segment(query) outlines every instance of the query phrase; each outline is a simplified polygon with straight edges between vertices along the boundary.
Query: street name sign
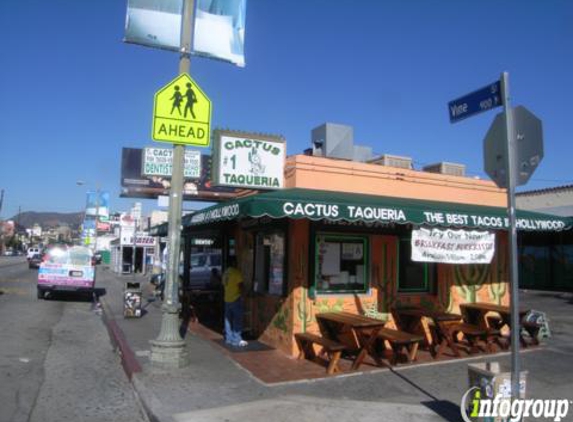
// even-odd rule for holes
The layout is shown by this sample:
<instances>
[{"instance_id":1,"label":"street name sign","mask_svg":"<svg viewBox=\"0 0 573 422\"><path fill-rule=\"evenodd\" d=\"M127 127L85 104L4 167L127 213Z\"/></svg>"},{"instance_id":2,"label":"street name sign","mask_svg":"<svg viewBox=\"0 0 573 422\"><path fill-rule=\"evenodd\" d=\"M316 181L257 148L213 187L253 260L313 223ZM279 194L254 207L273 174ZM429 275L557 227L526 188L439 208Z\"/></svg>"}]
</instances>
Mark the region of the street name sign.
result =
<instances>
[{"instance_id":1,"label":"street name sign","mask_svg":"<svg viewBox=\"0 0 573 422\"><path fill-rule=\"evenodd\" d=\"M199 86L186 72L178 76L155 93L154 102L152 136L155 141L203 147L208 147L210 143L211 101Z\"/></svg>"},{"instance_id":2,"label":"street name sign","mask_svg":"<svg viewBox=\"0 0 573 422\"><path fill-rule=\"evenodd\" d=\"M449 102L448 107L450 122L454 123L477 114L502 105L502 98L500 93L501 89L500 81L497 81L489 85L455 100Z\"/></svg>"},{"instance_id":3,"label":"street name sign","mask_svg":"<svg viewBox=\"0 0 573 422\"><path fill-rule=\"evenodd\" d=\"M511 140L510 145L515 149L516 169L513 175L516 186L525 185L544 156L542 126L541 120L523 106L518 106L512 110L515 139ZM500 188L507 188L507 171L505 113L499 113L495 118L484 139L484 170Z\"/></svg>"}]
</instances>

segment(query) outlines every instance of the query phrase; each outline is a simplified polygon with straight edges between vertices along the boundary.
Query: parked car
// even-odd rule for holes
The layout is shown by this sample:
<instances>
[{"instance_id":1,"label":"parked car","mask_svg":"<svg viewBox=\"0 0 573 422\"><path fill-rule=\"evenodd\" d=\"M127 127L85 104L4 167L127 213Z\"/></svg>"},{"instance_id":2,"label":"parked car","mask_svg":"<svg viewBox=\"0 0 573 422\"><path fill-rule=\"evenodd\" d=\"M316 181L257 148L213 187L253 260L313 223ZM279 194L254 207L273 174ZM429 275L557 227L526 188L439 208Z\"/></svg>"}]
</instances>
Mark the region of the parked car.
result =
<instances>
[{"instance_id":1,"label":"parked car","mask_svg":"<svg viewBox=\"0 0 573 422\"><path fill-rule=\"evenodd\" d=\"M28 262L35 254L39 254L41 253L41 249L38 247L29 247L27 251L27 256Z\"/></svg>"},{"instance_id":2,"label":"parked car","mask_svg":"<svg viewBox=\"0 0 573 422\"><path fill-rule=\"evenodd\" d=\"M103 263L102 262L103 256L101 251L96 251L93 256L94 260L95 265Z\"/></svg>"},{"instance_id":3,"label":"parked car","mask_svg":"<svg viewBox=\"0 0 573 422\"><path fill-rule=\"evenodd\" d=\"M36 253L28 260L29 266L30 269L34 269L32 268L38 269L43 260L42 254Z\"/></svg>"},{"instance_id":4,"label":"parked car","mask_svg":"<svg viewBox=\"0 0 573 422\"><path fill-rule=\"evenodd\" d=\"M216 269L221 275L222 256L220 253L199 253L191 255L190 284L190 288L210 288L211 274L212 269Z\"/></svg>"}]
</instances>

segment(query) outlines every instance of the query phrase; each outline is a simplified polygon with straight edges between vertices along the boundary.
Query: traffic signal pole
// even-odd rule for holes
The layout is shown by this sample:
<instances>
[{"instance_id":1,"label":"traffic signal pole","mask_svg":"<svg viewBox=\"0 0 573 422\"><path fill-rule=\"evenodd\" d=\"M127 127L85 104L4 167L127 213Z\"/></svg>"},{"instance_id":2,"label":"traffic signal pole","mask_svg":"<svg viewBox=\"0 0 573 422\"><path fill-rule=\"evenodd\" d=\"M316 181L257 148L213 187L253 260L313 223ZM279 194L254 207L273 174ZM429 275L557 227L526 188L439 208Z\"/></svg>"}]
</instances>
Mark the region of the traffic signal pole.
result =
<instances>
[{"instance_id":1,"label":"traffic signal pole","mask_svg":"<svg viewBox=\"0 0 573 422\"><path fill-rule=\"evenodd\" d=\"M185 145L174 144L173 151L173 167L170 194L168 224L168 256L164 303L162 307L162 321L159 335L156 340L151 341L151 352L150 359L152 363L159 366L174 367L184 367L189 363L184 341L180 334L180 327L179 312L180 308L179 297L179 271L181 232L182 206L184 178L184 161ZM180 42L181 50L179 65L179 74L190 73L190 62L192 31L192 25L194 13L194 0L184 0L181 36Z\"/></svg>"}]
</instances>

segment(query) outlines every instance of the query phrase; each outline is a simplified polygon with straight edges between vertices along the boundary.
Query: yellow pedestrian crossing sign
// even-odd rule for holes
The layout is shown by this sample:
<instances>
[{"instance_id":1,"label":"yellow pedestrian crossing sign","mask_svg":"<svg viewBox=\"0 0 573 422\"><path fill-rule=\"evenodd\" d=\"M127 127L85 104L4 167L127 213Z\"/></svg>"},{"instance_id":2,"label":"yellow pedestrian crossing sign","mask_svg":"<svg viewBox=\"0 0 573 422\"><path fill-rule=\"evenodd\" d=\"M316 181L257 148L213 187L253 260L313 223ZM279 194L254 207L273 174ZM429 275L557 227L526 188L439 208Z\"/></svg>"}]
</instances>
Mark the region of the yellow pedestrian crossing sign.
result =
<instances>
[{"instance_id":1,"label":"yellow pedestrian crossing sign","mask_svg":"<svg viewBox=\"0 0 573 422\"><path fill-rule=\"evenodd\" d=\"M210 145L211 102L199 86L187 73L183 73L155 93L154 101L152 138L156 141L205 147Z\"/></svg>"}]
</instances>

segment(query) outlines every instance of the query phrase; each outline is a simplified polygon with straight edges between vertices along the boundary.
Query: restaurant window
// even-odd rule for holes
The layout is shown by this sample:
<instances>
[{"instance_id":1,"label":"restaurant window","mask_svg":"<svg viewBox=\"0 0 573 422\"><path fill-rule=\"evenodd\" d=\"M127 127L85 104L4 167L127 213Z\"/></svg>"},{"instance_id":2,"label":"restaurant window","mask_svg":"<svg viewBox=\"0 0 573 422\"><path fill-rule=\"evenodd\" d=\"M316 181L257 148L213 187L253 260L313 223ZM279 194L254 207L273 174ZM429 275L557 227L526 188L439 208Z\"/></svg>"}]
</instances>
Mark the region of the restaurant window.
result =
<instances>
[{"instance_id":1,"label":"restaurant window","mask_svg":"<svg viewBox=\"0 0 573 422\"><path fill-rule=\"evenodd\" d=\"M317 235L315 239L315 287L317 293L366 293L368 284L368 237L340 235Z\"/></svg>"},{"instance_id":2,"label":"restaurant window","mask_svg":"<svg viewBox=\"0 0 573 422\"><path fill-rule=\"evenodd\" d=\"M411 238L400 238L398 254L399 255L398 278L398 291L405 293L433 293L436 285L437 275L437 265L433 263L416 262L411 260L412 251L411 250Z\"/></svg>"},{"instance_id":3,"label":"restaurant window","mask_svg":"<svg viewBox=\"0 0 573 422\"><path fill-rule=\"evenodd\" d=\"M255 257L255 276L253 288L255 292L273 295L283 295L285 292L285 267L286 257L285 236L282 231L274 231L270 232L261 232L256 234Z\"/></svg>"}]
</instances>

